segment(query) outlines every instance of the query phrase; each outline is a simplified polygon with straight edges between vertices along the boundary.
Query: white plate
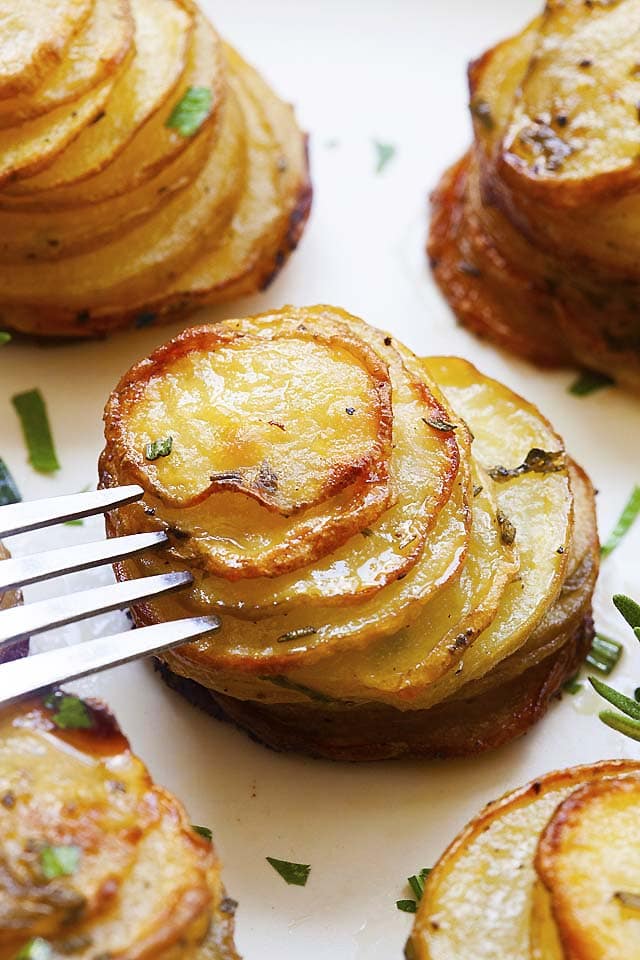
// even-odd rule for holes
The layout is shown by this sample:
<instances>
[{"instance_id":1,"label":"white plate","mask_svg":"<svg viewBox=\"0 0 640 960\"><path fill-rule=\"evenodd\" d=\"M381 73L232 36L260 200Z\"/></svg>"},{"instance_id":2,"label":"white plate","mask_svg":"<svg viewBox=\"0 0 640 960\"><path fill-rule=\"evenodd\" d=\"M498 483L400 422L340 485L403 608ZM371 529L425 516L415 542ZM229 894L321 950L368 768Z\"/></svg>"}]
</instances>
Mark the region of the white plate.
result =
<instances>
[{"instance_id":1,"label":"white plate","mask_svg":"<svg viewBox=\"0 0 640 960\"><path fill-rule=\"evenodd\" d=\"M545 374L481 344L458 328L430 279L423 254L427 194L445 165L459 155L471 135L466 110L465 66L468 59L519 26L541 6L537 0L324 0L320 3L283 0L204 3L218 27L297 107L300 120L311 133L315 204L310 226L297 254L267 294L208 313L215 317L238 315L288 303L334 302L393 332L419 353L459 353L538 403L564 435L570 452L587 467L599 490L600 529L607 535L640 473L639 401L612 389L581 400L566 394L571 372ZM488 756L456 762L337 765L271 753L242 734L199 713L166 689L146 665L134 665L83 683L81 690L105 697L156 777L184 799L195 822L211 826L223 858L228 889L240 902L236 942L249 960L388 960L399 957L412 919L396 910L395 899L407 896L405 877L432 863L455 832L490 798L554 767L607 757L638 756L638 746L606 729L597 719L598 699L588 692L565 697L527 737ZM101 446L101 411L108 393L126 368L180 328L177 324L119 335L110 341L53 348L14 345L0 352L0 454L10 466L26 498L71 492L95 481L95 462ZM613 591L640 595L640 524L604 566L598 592L597 617L600 628L625 641L628 649L614 675L616 685L630 691L640 680L640 660L631 635L609 603ZM28 467L10 396L37 385L45 393L63 469L54 479L38 476ZM306 888L288 887L264 861L267 855L312 864ZM72 643L91 633L120 624L119 615L39 642ZM382 175L374 175L373 137L397 145L397 154ZM61 528L60 539L70 543L97 535L100 524ZM105 572L67 578L64 587L109 578ZM15 550L50 541L39 534Z\"/></svg>"}]
</instances>

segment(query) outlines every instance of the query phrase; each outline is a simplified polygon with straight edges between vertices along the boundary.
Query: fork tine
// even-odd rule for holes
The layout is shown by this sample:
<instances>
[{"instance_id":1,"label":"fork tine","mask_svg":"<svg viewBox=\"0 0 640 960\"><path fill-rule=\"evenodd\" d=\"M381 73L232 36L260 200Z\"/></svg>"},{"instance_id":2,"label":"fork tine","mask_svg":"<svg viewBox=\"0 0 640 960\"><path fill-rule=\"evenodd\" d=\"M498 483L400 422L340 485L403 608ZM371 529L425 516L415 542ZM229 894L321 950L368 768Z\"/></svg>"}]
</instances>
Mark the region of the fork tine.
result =
<instances>
[{"instance_id":1,"label":"fork tine","mask_svg":"<svg viewBox=\"0 0 640 960\"><path fill-rule=\"evenodd\" d=\"M127 607L131 602L182 588L193 581L192 575L185 571L158 575L114 584L37 602L23 607L14 607L0 612L0 647L8 642L24 638L98 614Z\"/></svg>"},{"instance_id":2,"label":"fork tine","mask_svg":"<svg viewBox=\"0 0 640 960\"><path fill-rule=\"evenodd\" d=\"M90 568L125 558L148 548L166 542L167 536L164 531L155 531L150 533L138 534L88 543L52 550L29 556L4 560L0 565L0 594L5 590L31 584L57 576Z\"/></svg>"},{"instance_id":3,"label":"fork tine","mask_svg":"<svg viewBox=\"0 0 640 960\"><path fill-rule=\"evenodd\" d=\"M28 502L11 504L0 507L0 536L9 536L72 519L78 519L104 512L117 506L133 502L143 496L144 490L138 484L120 487Z\"/></svg>"},{"instance_id":4,"label":"fork tine","mask_svg":"<svg viewBox=\"0 0 640 960\"><path fill-rule=\"evenodd\" d=\"M0 666L0 703L52 686L83 677L89 674L126 663L143 656L150 655L191 640L205 633L219 629L221 623L217 617L209 616L165 623L92 640L69 647L60 648Z\"/></svg>"}]
</instances>

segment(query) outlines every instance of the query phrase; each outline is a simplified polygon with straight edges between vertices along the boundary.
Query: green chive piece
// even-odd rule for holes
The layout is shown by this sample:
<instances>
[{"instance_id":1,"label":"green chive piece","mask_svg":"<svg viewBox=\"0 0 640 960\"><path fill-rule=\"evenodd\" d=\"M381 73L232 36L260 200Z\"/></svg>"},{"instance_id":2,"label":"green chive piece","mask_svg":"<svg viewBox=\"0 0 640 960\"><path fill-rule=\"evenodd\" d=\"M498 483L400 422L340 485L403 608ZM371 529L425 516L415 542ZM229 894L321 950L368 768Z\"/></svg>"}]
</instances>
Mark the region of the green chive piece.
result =
<instances>
[{"instance_id":1,"label":"green chive piece","mask_svg":"<svg viewBox=\"0 0 640 960\"><path fill-rule=\"evenodd\" d=\"M181 99L174 107L165 125L171 129L175 129L181 136L187 138L193 136L200 128L211 112L213 101L213 91L207 87L189 87Z\"/></svg>"},{"instance_id":2,"label":"green chive piece","mask_svg":"<svg viewBox=\"0 0 640 960\"><path fill-rule=\"evenodd\" d=\"M48 942L40 937L36 937L28 942L19 952L16 956L14 960L50 960L53 956L52 948Z\"/></svg>"},{"instance_id":3,"label":"green chive piece","mask_svg":"<svg viewBox=\"0 0 640 960\"><path fill-rule=\"evenodd\" d=\"M396 149L395 145L374 140L373 141L376 157L376 161L375 172L378 174L382 172L394 157L396 153Z\"/></svg>"},{"instance_id":4,"label":"green chive piece","mask_svg":"<svg viewBox=\"0 0 640 960\"><path fill-rule=\"evenodd\" d=\"M161 457L168 457L173 448L173 436L169 436L165 438L149 442L145 445L145 458L149 461L154 461Z\"/></svg>"},{"instance_id":5,"label":"green chive piece","mask_svg":"<svg viewBox=\"0 0 640 960\"><path fill-rule=\"evenodd\" d=\"M408 913L415 914L417 911L417 905L416 901L409 899L404 899L396 901L396 906L398 910Z\"/></svg>"},{"instance_id":6,"label":"green chive piece","mask_svg":"<svg viewBox=\"0 0 640 960\"><path fill-rule=\"evenodd\" d=\"M614 706L621 710L625 714L633 719L640 721L640 704L616 690L597 678L593 677L589 677L589 681L598 694Z\"/></svg>"},{"instance_id":7,"label":"green chive piece","mask_svg":"<svg viewBox=\"0 0 640 960\"><path fill-rule=\"evenodd\" d=\"M44 700L44 706L48 709L55 711L51 719L58 728L67 730L80 729L91 729L93 725L93 720L87 705L78 697L60 692L55 692L48 695Z\"/></svg>"},{"instance_id":8,"label":"green chive piece","mask_svg":"<svg viewBox=\"0 0 640 960\"><path fill-rule=\"evenodd\" d=\"M20 420L23 433L29 454L29 461L36 471L43 473L52 473L60 469L60 465L55 450L49 421L43 396L37 388L12 397L12 402Z\"/></svg>"},{"instance_id":9,"label":"green chive piece","mask_svg":"<svg viewBox=\"0 0 640 960\"><path fill-rule=\"evenodd\" d=\"M607 710L599 714L599 719L609 727L623 734L636 741L640 741L640 721L635 720L613 711Z\"/></svg>"},{"instance_id":10,"label":"green chive piece","mask_svg":"<svg viewBox=\"0 0 640 960\"><path fill-rule=\"evenodd\" d=\"M424 886L427 878L431 872L431 868L423 868L418 874L408 878L408 883L415 895L417 900L420 900L424 892Z\"/></svg>"},{"instance_id":11,"label":"green chive piece","mask_svg":"<svg viewBox=\"0 0 640 960\"><path fill-rule=\"evenodd\" d=\"M289 885L304 886L306 885L311 869L310 865L303 864L285 861L270 857L266 857L267 861L273 868L285 881Z\"/></svg>"},{"instance_id":12,"label":"green chive piece","mask_svg":"<svg viewBox=\"0 0 640 960\"><path fill-rule=\"evenodd\" d=\"M585 370L573 382L567 390L570 394L577 397L582 397L590 395L602 389L615 385L615 381L610 377L597 371Z\"/></svg>"},{"instance_id":13,"label":"green chive piece","mask_svg":"<svg viewBox=\"0 0 640 960\"><path fill-rule=\"evenodd\" d=\"M14 479L4 461L0 457L0 506L21 502L22 498Z\"/></svg>"},{"instance_id":14,"label":"green chive piece","mask_svg":"<svg viewBox=\"0 0 640 960\"><path fill-rule=\"evenodd\" d=\"M636 484L626 504L614 529L605 543L601 548L601 556L607 557L614 551L633 525L640 513L640 486Z\"/></svg>"},{"instance_id":15,"label":"green chive piece","mask_svg":"<svg viewBox=\"0 0 640 960\"><path fill-rule=\"evenodd\" d=\"M586 662L600 671L605 674L610 674L621 657L623 646L618 642L607 638L600 634L596 634L589 653L586 658Z\"/></svg>"},{"instance_id":16,"label":"green chive piece","mask_svg":"<svg viewBox=\"0 0 640 960\"><path fill-rule=\"evenodd\" d=\"M579 674L577 673L572 677L570 678L564 683L563 688L564 691L572 695L577 694L582 688L582 683L578 681Z\"/></svg>"},{"instance_id":17,"label":"green chive piece","mask_svg":"<svg viewBox=\"0 0 640 960\"><path fill-rule=\"evenodd\" d=\"M640 604L636 603L633 599L621 594L617 594L613 596L613 602L616 608L620 613L632 629L640 628Z\"/></svg>"},{"instance_id":18,"label":"green chive piece","mask_svg":"<svg viewBox=\"0 0 640 960\"><path fill-rule=\"evenodd\" d=\"M59 846L44 846L40 853L40 864L44 877L49 880L65 876L72 876L78 868L81 856L81 851L79 847L72 845L61 845Z\"/></svg>"},{"instance_id":19,"label":"green chive piece","mask_svg":"<svg viewBox=\"0 0 640 960\"><path fill-rule=\"evenodd\" d=\"M201 836L209 842L212 843L213 839L213 835L211 829L205 826L196 825L192 825L192 828L195 833Z\"/></svg>"},{"instance_id":20,"label":"green chive piece","mask_svg":"<svg viewBox=\"0 0 640 960\"><path fill-rule=\"evenodd\" d=\"M11 341L12 337L8 332L0 331L0 346L4 345Z\"/></svg>"}]
</instances>

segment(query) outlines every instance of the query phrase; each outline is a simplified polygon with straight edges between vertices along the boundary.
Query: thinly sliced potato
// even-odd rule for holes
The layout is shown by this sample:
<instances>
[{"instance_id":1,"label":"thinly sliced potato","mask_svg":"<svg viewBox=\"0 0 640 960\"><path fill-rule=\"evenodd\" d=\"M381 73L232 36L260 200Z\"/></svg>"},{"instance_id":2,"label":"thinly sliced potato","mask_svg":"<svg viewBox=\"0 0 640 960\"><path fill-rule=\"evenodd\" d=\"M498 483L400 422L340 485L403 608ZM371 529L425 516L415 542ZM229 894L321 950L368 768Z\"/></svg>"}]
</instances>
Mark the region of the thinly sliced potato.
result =
<instances>
[{"instance_id":1,"label":"thinly sliced potato","mask_svg":"<svg viewBox=\"0 0 640 960\"><path fill-rule=\"evenodd\" d=\"M578 787L585 783L615 784L617 777L631 775L636 783L640 765L631 761L611 761L548 775L490 805L466 827L441 858L429 876L407 949L407 956L414 960L511 960L531 960L530 923L533 890L536 879L534 860L539 837L557 807ZM595 881L592 875L587 882L587 888Z\"/></svg>"},{"instance_id":2,"label":"thinly sliced potato","mask_svg":"<svg viewBox=\"0 0 640 960\"><path fill-rule=\"evenodd\" d=\"M39 116L75 99L113 73L124 61L133 48L134 26L129 0L95 0L91 13L77 34L73 37L62 61L45 79L44 83L32 93L0 101L0 127L13 127L24 121Z\"/></svg>"},{"instance_id":3,"label":"thinly sliced potato","mask_svg":"<svg viewBox=\"0 0 640 960\"><path fill-rule=\"evenodd\" d=\"M62 60L66 48L74 34L82 25L92 7L92 0L30 0L1 0L0 10L0 100L34 90L39 85L46 73L54 68Z\"/></svg>"},{"instance_id":4,"label":"thinly sliced potato","mask_svg":"<svg viewBox=\"0 0 640 960\"><path fill-rule=\"evenodd\" d=\"M551 910L567 960L617 960L622 957L636 960L640 955L640 864L637 857L637 838L640 827L640 773L633 776L607 781L589 782L574 792L558 807L541 837L536 858L536 870L549 895Z\"/></svg>"}]
</instances>

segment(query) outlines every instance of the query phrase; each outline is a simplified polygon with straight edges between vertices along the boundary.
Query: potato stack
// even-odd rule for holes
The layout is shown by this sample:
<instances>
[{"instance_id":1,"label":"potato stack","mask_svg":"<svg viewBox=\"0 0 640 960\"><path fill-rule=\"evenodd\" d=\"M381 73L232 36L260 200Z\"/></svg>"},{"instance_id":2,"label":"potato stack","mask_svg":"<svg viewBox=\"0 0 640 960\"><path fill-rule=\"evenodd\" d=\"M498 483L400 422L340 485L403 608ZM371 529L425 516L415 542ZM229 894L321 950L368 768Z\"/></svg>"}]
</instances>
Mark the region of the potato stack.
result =
<instances>
[{"instance_id":1,"label":"potato stack","mask_svg":"<svg viewBox=\"0 0 640 960\"><path fill-rule=\"evenodd\" d=\"M640 941L640 868L636 852L640 818L640 763L621 760L552 773L488 806L455 840L429 875L405 956L409 960L494 960L617 960L637 958Z\"/></svg>"},{"instance_id":2,"label":"potato stack","mask_svg":"<svg viewBox=\"0 0 640 960\"><path fill-rule=\"evenodd\" d=\"M311 197L304 135L298 129L290 106L280 101L251 67L221 40L192 0L30 0L26 3L0 0L0 265L0 325L37 336L87 337L131 323L145 326L164 314L261 290L271 281L297 243L309 211Z\"/></svg>"},{"instance_id":3,"label":"potato stack","mask_svg":"<svg viewBox=\"0 0 640 960\"><path fill-rule=\"evenodd\" d=\"M543 13L520 34L497 45L471 64L469 75L474 142L470 152L446 172L434 194L429 253L438 283L460 320L476 332L544 365L574 363L603 373L637 389L640 385L640 126L640 70L636 37L640 22L640 0L605 2L577 0L548 1Z\"/></svg>"},{"instance_id":4,"label":"potato stack","mask_svg":"<svg viewBox=\"0 0 640 960\"><path fill-rule=\"evenodd\" d=\"M57 960L69 956L82 960L112 957L152 957L156 960L238 960L233 943L234 902L225 897L213 843L193 828L182 806L175 798L154 783L144 765L132 752L110 713L100 704L59 692L0 711L0 853L3 869L0 903L0 960Z\"/></svg>"},{"instance_id":5,"label":"potato stack","mask_svg":"<svg viewBox=\"0 0 640 960\"><path fill-rule=\"evenodd\" d=\"M418 359L395 338L338 309L320 305L192 328L128 371L112 394L105 412L106 447L99 466L102 486L139 482L145 490L144 500L109 514L110 535L164 528L169 545L116 566L121 579L173 569L192 571L196 582L188 592L135 606L135 619L141 625L214 610L223 620L220 632L165 655L163 670L169 681L203 706L224 713L270 745L334 758L371 759L402 755L455 756L491 748L519 734L542 714L551 696L582 659L591 641L591 597L599 560L593 494L589 481L564 451L562 440L536 408L458 358Z\"/></svg>"}]
</instances>

